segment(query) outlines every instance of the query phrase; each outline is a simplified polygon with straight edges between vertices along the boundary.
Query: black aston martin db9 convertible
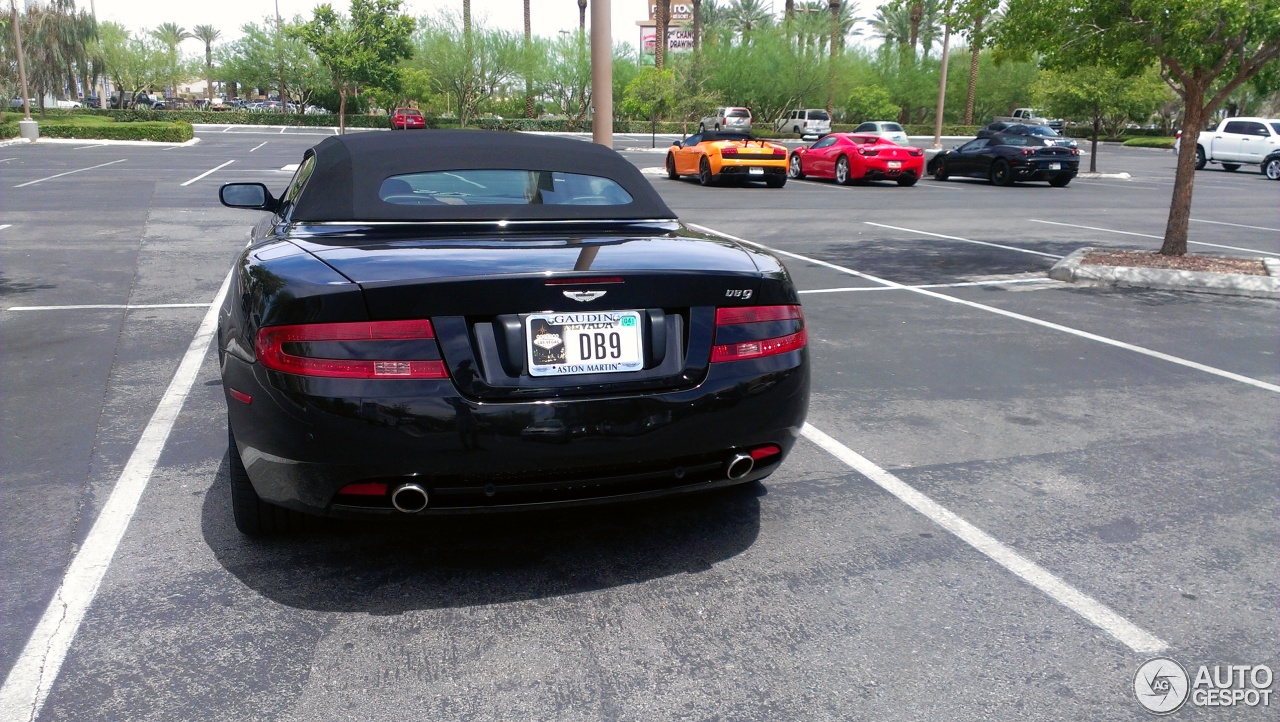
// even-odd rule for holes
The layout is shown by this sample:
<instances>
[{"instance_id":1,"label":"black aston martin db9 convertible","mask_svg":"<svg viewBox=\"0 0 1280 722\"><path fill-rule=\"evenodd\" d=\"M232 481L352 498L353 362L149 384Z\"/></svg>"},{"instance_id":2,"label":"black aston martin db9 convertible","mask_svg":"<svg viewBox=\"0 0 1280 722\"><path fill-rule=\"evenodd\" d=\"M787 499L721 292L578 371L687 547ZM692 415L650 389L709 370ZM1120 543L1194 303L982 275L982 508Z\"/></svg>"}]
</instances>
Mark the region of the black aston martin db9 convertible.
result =
<instances>
[{"instance_id":1,"label":"black aston martin db9 convertible","mask_svg":"<svg viewBox=\"0 0 1280 722\"><path fill-rule=\"evenodd\" d=\"M694 232L681 224L638 170L611 149L575 140L485 131L434 131L420 134L367 133L327 138L305 153L296 173L279 199L260 183L227 183L219 193L227 206L266 211L239 263L219 322L218 349L229 414L231 496L236 524L247 535L265 535L291 530L309 515L344 517L414 516L643 498L759 480L776 470L794 443L808 408L809 369L805 323L796 291L780 259L760 249Z\"/></svg>"}]
</instances>

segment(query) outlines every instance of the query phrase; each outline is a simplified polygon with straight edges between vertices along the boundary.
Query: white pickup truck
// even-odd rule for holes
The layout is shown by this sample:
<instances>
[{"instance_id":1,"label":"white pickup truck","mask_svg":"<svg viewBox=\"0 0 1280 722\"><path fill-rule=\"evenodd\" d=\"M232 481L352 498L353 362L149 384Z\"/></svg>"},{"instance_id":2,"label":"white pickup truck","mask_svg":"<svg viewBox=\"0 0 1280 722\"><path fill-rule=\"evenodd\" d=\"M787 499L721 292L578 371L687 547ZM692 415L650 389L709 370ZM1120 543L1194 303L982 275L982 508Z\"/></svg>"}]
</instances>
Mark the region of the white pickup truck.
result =
<instances>
[{"instance_id":1,"label":"white pickup truck","mask_svg":"<svg viewBox=\"0 0 1280 722\"><path fill-rule=\"evenodd\" d=\"M1060 119L1051 119L1040 116L1034 108L1017 108L1008 116L996 116L992 122L1003 122L1012 124L1037 125L1046 125L1060 132L1063 128L1065 123Z\"/></svg>"},{"instance_id":2,"label":"white pickup truck","mask_svg":"<svg viewBox=\"0 0 1280 722\"><path fill-rule=\"evenodd\" d=\"M1208 163L1220 163L1225 170L1235 171L1242 165L1261 165L1269 153L1280 148L1280 119L1272 119L1252 117L1236 117L1223 120L1216 129L1200 132L1197 139L1196 160L1196 170L1202 169Z\"/></svg>"}]
</instances>

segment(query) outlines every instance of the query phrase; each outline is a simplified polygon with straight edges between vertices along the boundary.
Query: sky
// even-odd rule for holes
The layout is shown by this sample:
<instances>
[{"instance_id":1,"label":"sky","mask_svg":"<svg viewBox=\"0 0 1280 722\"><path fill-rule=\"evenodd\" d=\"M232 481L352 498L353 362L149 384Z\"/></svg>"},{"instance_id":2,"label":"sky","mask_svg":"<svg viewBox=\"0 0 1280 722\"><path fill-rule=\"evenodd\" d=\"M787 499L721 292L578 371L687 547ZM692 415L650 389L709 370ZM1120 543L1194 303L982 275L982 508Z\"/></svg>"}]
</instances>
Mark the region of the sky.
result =
<instances>
[{"instance_id":1,"label":"sky","mask_svg":"<svg viewBox=\"0 0 1280 722\"><path fill-rule=\"evenodd\" d=\"M153 28L163 23L172 22L188 30L197 25L210 24L222 31L222 42L236 39L242 34L238 28L249 22L262 23L265 17L275 18L275 0L207 0L203 2L173 2L169 0L93 0L99 21L114 21L133 31ZM577 0L531 0L531 25L534 36L555 37L560 30L577 30L579 20ZM523 0L471 0L473 22L482 22L488 27L523 32ZM636 23L648 17L647 0L611 0L612 18L611 28L614 41L639 46L639 30ZM461 13L462 0L402 0L402 11L412 16L434 15L444 8ZM300 14L309 20L313 8L324 0L279 0L279 13L286 20ZM347 14L350 6L349 0L328 0L337 11ZM198 41L188 40L183 47L187 53L204 52ZM90 9L90 0L77 0L77 8ZM590 28L590 9L588 9L588 28Z\"/></svg>"}]
</instances>

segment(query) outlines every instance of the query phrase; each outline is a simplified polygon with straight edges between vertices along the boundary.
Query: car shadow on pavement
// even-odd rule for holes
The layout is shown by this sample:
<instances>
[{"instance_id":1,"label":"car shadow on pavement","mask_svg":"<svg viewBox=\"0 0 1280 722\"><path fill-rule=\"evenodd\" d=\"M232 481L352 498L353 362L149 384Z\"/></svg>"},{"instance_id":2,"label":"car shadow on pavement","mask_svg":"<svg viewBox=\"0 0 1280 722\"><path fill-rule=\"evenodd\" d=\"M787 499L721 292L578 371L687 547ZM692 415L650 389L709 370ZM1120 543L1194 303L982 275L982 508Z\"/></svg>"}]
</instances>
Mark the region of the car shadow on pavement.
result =
<instances>
[{"instance_id":1,"label":"car shadow on pavement","mask_svg":"<svg viewBox=\"0 0 1280 722\"><path fill-rule=\"evenodd\" d=\"M309 531L274 539L249 539L239 534L233 524L225 459L206 493L202 510L202 534L221 565L241 582L271 600L291 607L322 611L356 611L388 616L410 610L472 606L561 596L627 585L672 575L703 571L750 548L759 534L760 497L768 492L758 483L655 500L545 511L445 516L390 522L359 522L319 519Z\"/></svg>"},{"instance_id":2,"label":"car shadow on pavement","mask_svg":"<svg viewBox=\"0 0 1280 722\"><path fill-rule=\"evenodd\" d=\"M1046 274L1058 259L957 241L930 239L860 240L855 243L828 245L807 255L894 282L910 285L958 282L975 277L1029 273ZM1064 256L1077 248L1079 243L1036 242L1015 239L993 241L1034 251Z\"/></svg>"}]
</instances>

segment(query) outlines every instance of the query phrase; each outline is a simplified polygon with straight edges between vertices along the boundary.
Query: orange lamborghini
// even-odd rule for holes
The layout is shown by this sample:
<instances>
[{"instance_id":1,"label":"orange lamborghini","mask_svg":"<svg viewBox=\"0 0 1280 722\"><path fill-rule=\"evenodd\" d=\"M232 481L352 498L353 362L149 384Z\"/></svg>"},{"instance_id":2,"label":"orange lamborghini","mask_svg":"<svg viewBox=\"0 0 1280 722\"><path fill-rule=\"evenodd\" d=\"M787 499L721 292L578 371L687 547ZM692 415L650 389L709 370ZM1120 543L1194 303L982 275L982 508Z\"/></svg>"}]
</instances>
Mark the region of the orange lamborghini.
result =
<instances>
[{"instance_id":1,"label":"orange lamborghini","mask_svg":"<svg viewBox=\"0 0 1280 722\"><path fill-rule=\"evenodd\" d=\"M683 141L675 141L666 157L666 173L671 180L694 174L702 185L710 185L721 180L735 180L741 182L762 181L772 188L781 188L786 184L788 152L784 146L757 139L743 133L709 131L690 136Z\"/></svg>"}]
</instances>

